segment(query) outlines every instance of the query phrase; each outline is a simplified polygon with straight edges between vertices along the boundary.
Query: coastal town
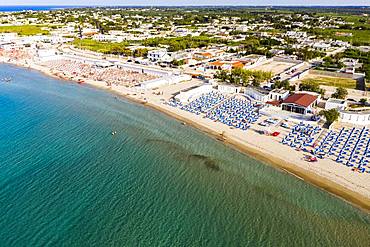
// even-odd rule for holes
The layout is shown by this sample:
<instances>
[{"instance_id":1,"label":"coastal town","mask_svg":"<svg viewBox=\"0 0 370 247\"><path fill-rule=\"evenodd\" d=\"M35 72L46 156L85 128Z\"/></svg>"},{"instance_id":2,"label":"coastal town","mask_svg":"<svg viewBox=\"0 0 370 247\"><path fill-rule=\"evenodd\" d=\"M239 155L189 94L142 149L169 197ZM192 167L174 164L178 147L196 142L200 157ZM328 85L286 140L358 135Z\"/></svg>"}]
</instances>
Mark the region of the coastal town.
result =
<instances>
[{"instance_id":1,"label":"coastal town","mask_svg":"<svg viewBox=\"0 0 370 247\"><path fill-rule=\"evenodd\" d=\"M348 10L335 9L330 12L321 12L317 9L283 8L104 8L78 8L37 11L0 12L0 62L38 70L46 74L81 84L102 88L165 113L187 124L197 127L220 140L299 177L318 185L325 184L329 191L340 194L346 199L360 203L366 208L370 208L370 101L368 92L370 75L370 9L355 8ZM12 83L11 75L1 75L0 83ZM120 134L112 129L112 134Z\"/></svg>"}]
</instances>

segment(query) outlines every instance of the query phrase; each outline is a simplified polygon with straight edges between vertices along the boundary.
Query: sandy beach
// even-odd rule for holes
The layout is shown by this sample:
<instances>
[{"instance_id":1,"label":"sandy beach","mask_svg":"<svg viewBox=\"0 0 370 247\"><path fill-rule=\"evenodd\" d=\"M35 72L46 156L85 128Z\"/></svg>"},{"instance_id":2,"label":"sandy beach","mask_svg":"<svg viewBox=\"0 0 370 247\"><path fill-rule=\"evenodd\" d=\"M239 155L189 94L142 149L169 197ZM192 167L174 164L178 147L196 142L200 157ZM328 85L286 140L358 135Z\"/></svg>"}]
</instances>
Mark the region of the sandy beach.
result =
<instances>
[{"instance_id":1,"label":"sandy beach","mask_svg":"<svg viewBox=\"0 0 370 247\"><path fill-rule=\"evenodd\" d=\"M164 101L169 99L172 94L155 95L151 90L144 93L139 93L127 87L114 85L109 86L103 81L97 81L86 79L84 84L106 90L128 99L152 108L202 131L246 154L254 158L280 169L280 170L296 177L325 190L341 198L370 213L370 181L367 174L362 174L356 173L330 159L324 159L314 163L309 163L303 159L303 153L295 150L287 146L280 143L283 137L287 134L287 130L280 128L277 130L282 133L277 137L267 136L260 133L261 127L255 124L247 131L243 131L239 129L233 129L225 125L203 117L202 115L196 115L164 104ZM26 64L21 62L9 61L14 65L26 67L40 71L50 76L57 77L61 79L73 80L73 78L60 77L61 75L53 72L48 68L29 62ZM160 90L166 92L174 92L179 85L172 85ZM10 62L3 59L3 62Z\"/></svg>"}]
</instances>

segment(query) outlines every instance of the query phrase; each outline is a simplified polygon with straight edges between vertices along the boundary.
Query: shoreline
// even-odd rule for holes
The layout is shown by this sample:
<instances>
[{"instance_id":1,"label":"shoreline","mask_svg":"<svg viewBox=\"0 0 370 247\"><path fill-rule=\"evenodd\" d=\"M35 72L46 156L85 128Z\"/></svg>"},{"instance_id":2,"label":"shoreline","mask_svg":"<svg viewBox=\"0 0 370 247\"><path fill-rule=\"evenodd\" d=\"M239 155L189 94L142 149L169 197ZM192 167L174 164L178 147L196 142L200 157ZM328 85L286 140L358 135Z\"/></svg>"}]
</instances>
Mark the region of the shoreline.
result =
<instances>
[{"instance_id":1,"label":"shoreline","mask_svg":"<svg viewBox=\"0 0 370 247\"><path fill-rule=\"evenodd\" d=\"M201 123L189 117L183 116L160 105L131 96L128 92L125 93L119 90L119 88L116 89L106 86L104 82L97 82L89 80L85 80L84 84L95 88L102 89L132 102L146 106L180 122L186 123L190 126L200 131L234 149L254 159L290 175L293 176L330 194L345 201L350 204L368 213L370 212L370 198L364 195L338 183L325 176L303 168L295 164L289 160L285 160L281 157L276 156L268 152L251 143L239 139L233 136L218 132L210 126ZM3 63L38 71L48 76L65 81L79 83L75 80L63 77L51 72L48 68L33 64L26 64L1 61Z\"/></svg>"},{"instance_id":2,"label":"shoreline","mask_svg":"<svg viewBox=\"0 0 370 247\"><path fill-rule=\"evenodd\" d=\"M181 116L168 112L164 111L160 108L154 105L144 103L140 103L147 106L179 121L184 122L217 140L222 142L226 145L233 148L242 153L247 155L251 158L273 167L292 176L329 193L334 196L343 200L352 205L369 213L370 211L370 199L362 195L319 175L307 171L277 157L267 154L262 154L259 150L231 139L226 136L223 141L219 140L220 134L213 130Z\"/></svg>"}]
</instances>

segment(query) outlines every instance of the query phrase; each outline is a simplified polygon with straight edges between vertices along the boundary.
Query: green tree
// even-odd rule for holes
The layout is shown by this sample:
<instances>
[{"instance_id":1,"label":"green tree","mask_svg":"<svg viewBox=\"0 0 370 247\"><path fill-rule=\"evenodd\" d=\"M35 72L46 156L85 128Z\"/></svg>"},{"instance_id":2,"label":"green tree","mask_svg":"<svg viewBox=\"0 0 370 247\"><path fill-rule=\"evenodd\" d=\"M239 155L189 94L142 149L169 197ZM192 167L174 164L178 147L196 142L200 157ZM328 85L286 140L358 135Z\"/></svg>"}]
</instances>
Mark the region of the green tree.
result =
<instances>
[{"instance_id":1,"label":"green tree","mask_svg":"<svg viewBox=\"0 0 370 247\"><path fill-rule=\"evenodd\" d=\"M253 79L252 84L254 87L259 87L261 83L259 81L254 80Z\"/></svg>"},{"instance_id":2,"label":"green tree","mask_svg":"<svg viewBox=\"0 0 370 247\"><path fill-rule=\"evenodd\" d=\"M348 93L348 92L345 88L341 87L339 87L335 90L337 91L331 95L332 98L343 99L345 99L347 97Z\"/></svg>"},{"instance_id":3,"label":"green tree","mask_svg":"<svg viewBox=\"0 0 370 247\"><path fill-rule=\"evenodd\" d=\"M181 66L185 64L185 62L182 58L182 60L174 60L170 63L172 63L172 65L177 66Z\"/></svg>"},{"instance_id":4,"label":"green tree","mask_svg":"<svg viewBox=\"0 0 370 247\"><path fill-rule=\"evenodd\" d=\"M340 115L338 111L336 110L338 109L332 109L328 110L324 110L320 111L319 115L321 115L325 117L326 121L326 123L328 126L337 120L338 120L338 119Z\"/></svg>"},{"instance_id":5,"label":"green tree","mask_svg":"<svg viewBox=\"0 0 370 247\"><path fill-rule=\"evenodd\" d=\"M272 89L279 89L284 88L282 89L290 90L291 88L290 84L288 80L283 80L285 81L275 81L273 85L272 84Z\"/></svg>"},{"instance_id":6,"label":"green tree","mask_svg":"<svg viewBox=\"0 0 370 247\"><path fill-rule=\"evenodd\" d=\"M263 82L271 79L272 77L272 73L263 71L248 70L240 68L235 68L230 71L222 70L217 72L215 76L215 78L227 83L240 85L241 83L245 86L247 86L251 81L254 86L258 86Z\"/></svg>"},{"instance_id":7,"label":"green tree","mask_svg":"<svg viewBox=\"0 0 370 247\"><path fill-rule=\"evenodd\" d=\"M300 91L306 91L315 92L320 94L323 95L325 94L325 90L320 88L320 84L314 81L303 81L299 86Z\"/></svg>"},{"instance_id":8,"label":"green tree","mask_svg":"<svg viewBox=\"0 0 370 247\"><path fill-rule=\"evenodd\" d=\"M364 105L367 103L367 98L361 98L360 101L361 104Z\"/></svg>"},{"instance_id":9,"label":"green tree","mask_svg":"<svg viewBox=\"0 0 370 247\"><path fill-rule=\"evenodd\" d=\"M133 51L133 56L136 57L146 57L148 52L148 49L144 48L137 48L139 49L135 49L134 53Z\"/></svg>"},{"instance_id":10,"label":"green tree","mask_svg":"<svg viewBox=\"0 0 370 247\"><path fill-rule=\"evenodd\" d=\"M228 80L228 72L225 70L219 70L221 71L217 71L215 75L215 78L219 79L220 81L225 82Z\"/></svg>"}]
</instances>

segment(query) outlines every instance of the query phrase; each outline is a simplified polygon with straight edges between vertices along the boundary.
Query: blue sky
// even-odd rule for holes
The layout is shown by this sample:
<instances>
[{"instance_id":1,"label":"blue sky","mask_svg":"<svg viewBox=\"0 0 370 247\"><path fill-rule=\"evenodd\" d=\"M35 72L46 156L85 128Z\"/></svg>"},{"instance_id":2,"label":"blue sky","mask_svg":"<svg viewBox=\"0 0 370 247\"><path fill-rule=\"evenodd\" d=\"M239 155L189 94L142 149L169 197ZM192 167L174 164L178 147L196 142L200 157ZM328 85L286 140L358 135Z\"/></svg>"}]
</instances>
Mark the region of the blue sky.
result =
<instances>
[{"instance_id":1,"label":"blue sky","mask_svg":"<svg viewBox=\"0 0 370 247\"><path fill-rule=\"evenodd\" d=\"M1 0L0 5L169 5L167 6L174 5L329 5L333 6L346 5L370 5L370 0L302 0Z\"/></svg>"}]
</instances>

